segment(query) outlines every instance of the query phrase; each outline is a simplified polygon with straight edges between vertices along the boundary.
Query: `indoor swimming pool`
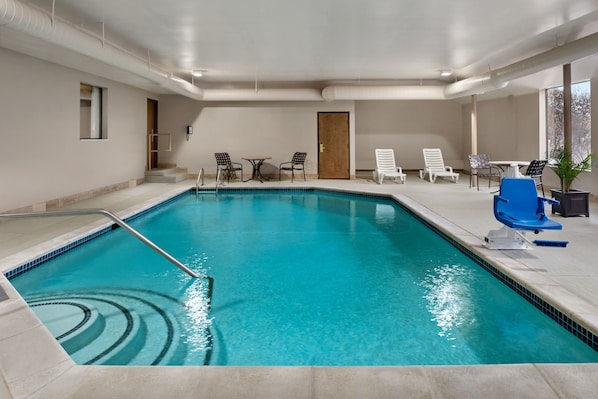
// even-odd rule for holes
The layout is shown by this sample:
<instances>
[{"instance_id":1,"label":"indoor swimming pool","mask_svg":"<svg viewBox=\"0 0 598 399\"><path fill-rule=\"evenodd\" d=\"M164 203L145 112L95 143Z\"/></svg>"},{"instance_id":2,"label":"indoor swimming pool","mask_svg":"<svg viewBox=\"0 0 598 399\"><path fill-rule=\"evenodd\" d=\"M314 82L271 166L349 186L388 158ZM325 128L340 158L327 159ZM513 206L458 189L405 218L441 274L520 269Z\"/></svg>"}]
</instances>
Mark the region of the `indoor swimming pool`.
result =
<instances>
[{"instance_id":1,"label":"indoor swimming pool","mask_svg":"<svg viewBox=\"0 0 598 399\"><path fill-rule=\"evenodd\" d=\"M435 365L597 362L598 353L513 291L474 260L391 199L316 190L224 190L217 193L187 193L129 221L130 225L198 273L213 279L193 279L119 228L112 230L11 279L13 284L77 364L302 366Z\"/></svg>"}]
</instances>

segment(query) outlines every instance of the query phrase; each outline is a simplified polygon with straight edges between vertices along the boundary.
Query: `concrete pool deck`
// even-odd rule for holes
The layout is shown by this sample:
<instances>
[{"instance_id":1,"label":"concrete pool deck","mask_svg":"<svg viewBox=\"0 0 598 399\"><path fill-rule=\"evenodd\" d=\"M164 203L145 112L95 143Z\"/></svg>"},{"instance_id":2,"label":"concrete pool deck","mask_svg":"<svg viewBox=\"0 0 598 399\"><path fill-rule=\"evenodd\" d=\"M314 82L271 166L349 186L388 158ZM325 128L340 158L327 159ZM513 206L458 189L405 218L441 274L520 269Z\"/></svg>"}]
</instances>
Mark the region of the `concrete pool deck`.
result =
<instances>
[{"instance_id":1,"label":"concrete pool deck","mask_svg":"<svg viewBox=\"0 0 598 399\"><path fill-rule=\"evenodd\" d=\"M215 366L189 367L79 366L73 362L2 275L0 285L9 298L0 302L0 398L90 398L123 397L162 398L166 397L253 398L473 398L593 398L598 390L598 364L535 364L459 366L337 367L233 367ZM366 176L352 180L324 180L229 183L226 187L308 187L390 194L431 223L471 248L475 253L555 306L577 322L598 334L598 275L595 244L598 233L598 204L591 203L590 217L554 218L564 225L562 231L542 232L539 238L571 241L567 248L539 247L529 251L490 251L481 246L487 231L501 227L492 214L492 196L483 184L479 192L470 188L464 175L458 185L439 179L434 185L409 172L405 186L388 181L379 186ZM73 216L53 218L0 221L0 271L4 272L111 223L101 216ZM195 181L188 180L177 184L146 184L114 192L66 206L60 209L105 208L124 218L195 186ZM205 187L214 187L211 180Z\"/></svg>"}]
</instances>

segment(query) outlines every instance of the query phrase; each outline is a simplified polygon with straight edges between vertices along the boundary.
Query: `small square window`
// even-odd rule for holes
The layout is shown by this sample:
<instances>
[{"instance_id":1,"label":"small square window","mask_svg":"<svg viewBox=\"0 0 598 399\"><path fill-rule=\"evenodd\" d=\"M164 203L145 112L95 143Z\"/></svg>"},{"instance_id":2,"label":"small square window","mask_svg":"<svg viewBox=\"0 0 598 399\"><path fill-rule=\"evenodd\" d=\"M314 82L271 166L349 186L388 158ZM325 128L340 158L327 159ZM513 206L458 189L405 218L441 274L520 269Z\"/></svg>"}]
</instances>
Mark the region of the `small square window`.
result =
<instances>
[{"instance_id":1,"label":"small square window","mask_svg":"<svg viewBox=\"0 0 598 399\"><path fill-rule=\"evenodd\" d=\"M106 102L106 89L82 83L80 85L80 139L107 139L107 129L106 116L104 111Z\"/></svg>"}]
</instances>

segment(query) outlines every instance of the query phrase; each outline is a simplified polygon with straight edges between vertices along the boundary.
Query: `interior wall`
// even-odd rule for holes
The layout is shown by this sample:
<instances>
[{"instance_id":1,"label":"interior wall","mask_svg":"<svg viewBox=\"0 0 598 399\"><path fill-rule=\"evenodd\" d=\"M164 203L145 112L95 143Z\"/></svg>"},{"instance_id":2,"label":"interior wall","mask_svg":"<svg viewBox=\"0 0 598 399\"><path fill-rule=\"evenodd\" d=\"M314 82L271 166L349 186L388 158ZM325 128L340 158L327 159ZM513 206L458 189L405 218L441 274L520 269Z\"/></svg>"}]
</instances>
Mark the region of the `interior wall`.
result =
<instances>
[{"instance_id":1,"label":"interior wall","mask_svg":"<svg viewBox=\"0 0 598 399\"><path fill-rule=\"evenodd\" d=\"M478 153L487 153L491 160L523 160L542 159L546 158L545 149L545 116L543 111L545 98L542 91L532 94L481 101L477 102L478 124ZM598 175L595 171L581 174L574 184L574 188L590 191L594 193L598 191ZM465 104L462 109L463 127L464 157L471 152L470 138L471 132L471 123L470 118L471 104ZM547 166L543 174L543 181L546 188L559 188L558 178ZM591 95L593 104L598 104L598 70L591 83ZM592 123L592 151L598 154L598 123ZM592 110L592 121L598 121L598 107L594 106Z\"/></svg>"},{"instance_id":2,"label":"interior wall","mask_svg":"<svg viewBox=\"0 0 598 399\"><path fill-rule=\"evenodd\" d=\"M520 96L511 96L504 98L481 101L477 101L477 116L478 144L477 153L487 153L491 160L526 160L544 157L540 154L539 143L541 139L540 130L540 112L538 104L538 93ZM462 112L463 117L464 149L464 158L471 152L471 104L464 104Z\"/></svg>"},{"instance_id":3,"label":"interior wall","mask_svg":"<svg viewBox=\"0 0 598 399\"><path fill-rule=\"evenodd\" d=\"M573 189L580 189L590 191L594 196L598 196L598 65L596 65L596 69L591 80L591 104L592 102L591 118L592 122L591 126L592 138L591 146L592 152L595 156L593 163L593 171L589 173L584 173L580 174L573 184Z\"/></svg>"},{"instance_id":4,"label":"interior wall","mask_svg":"<svg viewBox=\"0 0 598 399\"><path fill-rule=\"evenodd\" d=\"M0 199L0 211L16 209L143 177L146 159L145 136L147 92L0 48L0 185L2 192ZM79 105L79 86L82 82L106 88L108 97L108 140L80 140Z\"/></svg>"},{"instance_id":5,"label":"interior wall","mask_svg":"<svg viewBox=\"0 0 598 399\"><path fill-rule=\"evenodd\" d=\"M358 169L374 169L376 165L375 156L375 148L393 148L397 165L405 169L423 169L423 161L422 148L433 147L441 148L445 164L461 170L463 166L462 143L463 138L462 129L463 123L460 103L453 101L360 101L356 102L356 164Z\"/></svg>"},{"instance_id":6,"label":"interior wall","mask_svg":"<svg viewBox=\"0 0 598 399\"><path fill-rule=\"evenodd\" d=\"M92 75L46 62L4 49L0 49L0 187L0 211L15 209L111 185L143 178L146 162L146 98L158 99L156 95ZM457 101L381 101L290 103L203 103L175 95L159 97L159 132L173 133L173 153L161 155L160 161L186 167L195 174L203 167L207 173L215 173L214 152L228 151L235 160L244 163L246 174L251 172L250 164L240 158L247 155L264 155L272 157L264 168L265 173L276 173L279 163L289 161L294 151L308 151L307 174L317 174L317 112L350 112L351 176L358 169L373 169L375 165L374 148L394 148L398 165L408 169L420 169L423 163L421 147L441 147L446 163L456 168L465 167L470 144L470 104L463 105ZM478 102L478 152L486 152L494 159L531 159L542 156L537 146L542 144L541 93ZM81 81L108 89L108 140L79 140L79 85ZM598 178L594 172L583 174L575 183L576 188L598 192ZM598 105L598 70L592 79L592 101ZM594 123L592 149L598 154L598 124ZM556 178L548 171L544 174L547 185L557 185ZM193 125L194 131L187 142L186 125ZM594 107L593 119L598 122L598 107Z\"/></svg>"},{"instance_id":7,"label":"interior wall","mask_svg":"<svg viewBox=\"0 0 598 399\"><path fill-rule=\"evenodd\" d=\"M350 167L350 175L355 176L355 145L354 141L355 129L354 105L351 101L327 103L323 102L235 103L206 103L182 97L182 96L160 96L158 108L159 133L171 133L173 152L159 154L159 163L168 163L187 168L190 174L197 174L202 167L207 175L216 175L215 152L228 152L233 162L240 162L243 166L244 172L248 178L252 170L250 163L242 158L249 156L267 156L272 158L265 161L261 170L264 175L278 176L279 163L290 161L295 151L307 151L306 174L317 175L318 169L318 123L317 116L318 112L349 112L351 154ZM187 138L186 131L187 124L193 126L193 134Z\"/></svg>"}]
</instances>

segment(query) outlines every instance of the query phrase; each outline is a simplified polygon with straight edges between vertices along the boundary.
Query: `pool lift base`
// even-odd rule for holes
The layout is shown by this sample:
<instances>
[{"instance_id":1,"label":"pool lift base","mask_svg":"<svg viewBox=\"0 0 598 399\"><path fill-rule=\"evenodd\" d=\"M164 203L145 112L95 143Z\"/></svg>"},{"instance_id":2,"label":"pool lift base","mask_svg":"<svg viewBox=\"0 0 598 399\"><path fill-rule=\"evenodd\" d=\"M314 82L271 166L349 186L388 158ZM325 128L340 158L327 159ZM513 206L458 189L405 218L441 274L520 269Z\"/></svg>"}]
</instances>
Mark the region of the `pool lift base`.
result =
<instances>
[{"instance_id":1,"label":"pool lift base","mask_svg":"<svg viewBox=\"0 0 598 399\"><path fill-rule=\"evenodd\" d=\"M524 232L511 228L507 226L503 226L502 228L490 231L485 238L485 242L484 246L489 249L516 249L527 250L532 249L533 243L525 237Z\"/></svg>"},{"instance_id":2,"label":"pool lift base","mask_svg":"<svg viewBox=\"0 0 598 399\"><path fill-rule=\"evenodd\" d=\"M484 246L489 249L517 249L528 250L535 246L562 247L566 247L569 241L549 240L535 240L532 242L525 237L525 232L521 231L505 226L504 225L501 229L491 230L485 238L485 242ZM534 233L539 233L539 230L534 230Z\"/></svg>"}]
</instances>

